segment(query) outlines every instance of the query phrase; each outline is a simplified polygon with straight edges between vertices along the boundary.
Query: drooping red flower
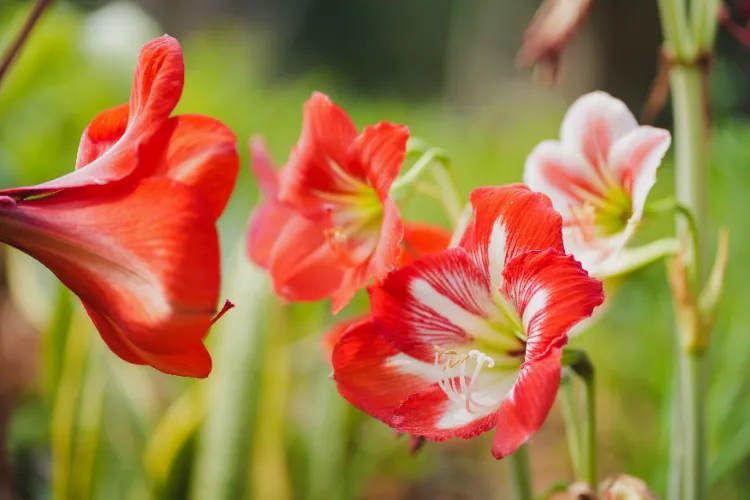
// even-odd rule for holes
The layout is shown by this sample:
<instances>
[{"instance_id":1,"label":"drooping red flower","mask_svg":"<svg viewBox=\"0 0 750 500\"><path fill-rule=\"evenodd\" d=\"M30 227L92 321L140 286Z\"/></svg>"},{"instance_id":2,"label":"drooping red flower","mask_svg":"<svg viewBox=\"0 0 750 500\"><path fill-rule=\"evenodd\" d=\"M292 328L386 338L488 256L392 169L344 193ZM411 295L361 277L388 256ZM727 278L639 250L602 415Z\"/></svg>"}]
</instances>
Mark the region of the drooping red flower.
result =
<instances>
[{"instance_id":1,"label":"drooping red flower","mask_svg":"<svg viewBox=\"0 0 750 500\"><path fill-rule=\"evenodd\" d=\"M100 112L83 133L74 172L37 186L0 190L0 240L39 260L79 297L105 342L116 355L131 363L146 364L166 373L204 378L211 370L211 357L202 343L218 307L220 277L219 246L215 222L224 209L235 183L239 164L234 133L219 121L200 115L170 116L182 93L184 70L181 47L176 40L165 35L148 43L140 54L129 104Z\"/></svg>"},{"instance_id":2,"label":"drooping red flower","mask_svg":"<svg viewBox=\"0 0 750 500\"><path fill-rule=\"evenodd\" d=\"M303 126L300 138L281 174L277 199L310 219L324 224L324 244L334 256L338 267L343 273L341 284L332 295L334 314L346 305L356 291L366 285L372 277L380 279L395 267L400 251L399 244L403 236L403 226L396 204L389 196L390 187L397 176L404 160L409 132L406 127L385 122L365 127L362 133L358 135L355 125L344 111L323 94L317 92L305 103ZM275 283L282 280L272 270L271 275ZM297 288L296 294L307 293ZM299 255L293 255L289 258L297 259Z\"/></svg>"},{"instance_id":3,"label":"drooping red flower","mask_svg":"<svg viewBox=\"0 0 750 500\"><path fill-rule=\"evenodd\" d=\"M562 123L559 141L542 141L526 159L524 178L530 189L546 194L563 217L564 224L563 233L566 250L575 256L591 274L596 275L599 270L612 262L634 233L642 217L649 191L655 183L657 170L670 144L671 136L667 130L640 125L624 103L603 92L593 92L583 96L571 105Z\"/></svg>"},{"instance_id":4,"label":"drooping red flower","mask_svg":"<svg viewBox=\"0 0 750 500\"><path fill-rule=\"evenodd\" d=\"M512 453L541 427L554 401L560 378L562 348L566 344L568 330L586 317L603 301L602 284L588 275L577 261L564 253L561 218L545 196L532 192L522 184L493 188L478 188L471 196L475 216L458 247L428 256L389 274L381 284L370 287L372 317L352 326L341 338L333 353L334 377L339 391L350 403L400 431L438 441L453 437L469 438L497 427L492 452L497 459Z\"/></svg>"}]
</instances>

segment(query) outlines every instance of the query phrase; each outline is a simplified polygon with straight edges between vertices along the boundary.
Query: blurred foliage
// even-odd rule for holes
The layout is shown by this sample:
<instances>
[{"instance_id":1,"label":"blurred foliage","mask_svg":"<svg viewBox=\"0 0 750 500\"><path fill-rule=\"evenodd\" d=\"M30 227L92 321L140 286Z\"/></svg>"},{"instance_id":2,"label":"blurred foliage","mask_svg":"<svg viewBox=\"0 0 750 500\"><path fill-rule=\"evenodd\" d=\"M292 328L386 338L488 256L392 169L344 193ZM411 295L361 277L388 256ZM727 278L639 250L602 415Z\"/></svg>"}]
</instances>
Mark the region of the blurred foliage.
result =
<instances>
[{"instance_id":1,"label":"blurred foliage","mask_svg":"<svg viewBox=\"0 0 750 500\"><path fill-rule=\"evenodd\" d=\"M409 456L407 439L350 407L336 392L319 338L334 322L326 304L279 305L269 296L267 280L245 260L242 244L247 217L259 195L246 167L220 226L225 258L225 295L238 304L209 337L216 371L205 382L170 378L146 368L128 365L107 350L72 296L34 262L12 250L6 253L6 285L16 309L38 335L38 353L22 351L14 355L39 359L37 374L16 398L5 445L14 474L12 488L21 498L95 499L200 498L306 499L505 498L505 465L490 458L490 434L469 442L428 443L417 456ZM186 87L178 111L214 115L235 129L246 165L246 139L255 132L264 134L277 161L282 164L300 131L302 104L314 88L330 94L360 126L381 120L408 123L413 135L449 151L461 191L466 195L473 187L519 181L526 153L541 139L555 137L565 107L553 98L524 106L523 112L508 118L506 108L490 107L471 119L450 116L438 105L361 99L337 78L315 69L295 81L270 83L272 70L263 42L243 30L224 26L182 37L186 63ZM72 170L81 131L98 111L127 101L137 50L159 27L133 10L113 13L131 18L111 30L115 43L90 36L107 32L113 15L87 15L60 3L44 17L0 91L0 186L34 184ZM641 476L658 492L665 491L668 397L672 374L672 312L662 264L655 264L611 289L607 317L571 343L587 348L599 374L602 473ZM747 306L745 256L750 254L745 202L750 186L750 124L720 116L714 121L711 217L731 230L731 257L724 303L716 326L709 407L712 490L716 498L736 498L749 489L750 381L746 367L750 351L750 310ZM531 446L538 491L571 474L559 411L555 411ZM403 207L406 218L445 221L435 201L416 196ZM22 19L22 12L4 4L0 9L0 44L5 45ZM647 221L638 237L643 242L672 233L671 219ZM717 73L720 112L730 111L731 70ZM670 194L672 168L666 164L651 199ZM362 293L341 316L356 314L367 305ZM0 328L3 339L16 334L11 328Z\"/></svg>"}]
</instances>

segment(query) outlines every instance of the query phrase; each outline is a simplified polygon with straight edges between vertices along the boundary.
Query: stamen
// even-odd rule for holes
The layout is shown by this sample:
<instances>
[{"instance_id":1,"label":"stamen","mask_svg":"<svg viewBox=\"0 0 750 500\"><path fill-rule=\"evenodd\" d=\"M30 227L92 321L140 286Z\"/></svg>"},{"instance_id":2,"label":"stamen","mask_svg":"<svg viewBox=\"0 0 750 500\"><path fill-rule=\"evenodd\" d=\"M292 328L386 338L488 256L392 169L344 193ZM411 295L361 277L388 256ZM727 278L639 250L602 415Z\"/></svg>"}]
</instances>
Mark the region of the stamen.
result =
<instances>
[{"instance_id":1,"label":"stamen","mask_svg":"<svg viewBox=\"0 0 750 500\"><path fill-rule=\"evenodd\" d=\"M478 377L483 367L492 368L495 364L494 359L478 350L472 350L467 354L461 355L455 350L435 346L435 366L446 372L445 378L438 381L438 385L451 401L465 405L467 412L471 413L478 408L488 408L488 406L477 402L471 397L476 388ZM474 360L475 367L467 386L466 380L466 363L470 360ZM452 369L460 365L457 383L455 375L446 373Z\"/></svg>"}]
</instances>

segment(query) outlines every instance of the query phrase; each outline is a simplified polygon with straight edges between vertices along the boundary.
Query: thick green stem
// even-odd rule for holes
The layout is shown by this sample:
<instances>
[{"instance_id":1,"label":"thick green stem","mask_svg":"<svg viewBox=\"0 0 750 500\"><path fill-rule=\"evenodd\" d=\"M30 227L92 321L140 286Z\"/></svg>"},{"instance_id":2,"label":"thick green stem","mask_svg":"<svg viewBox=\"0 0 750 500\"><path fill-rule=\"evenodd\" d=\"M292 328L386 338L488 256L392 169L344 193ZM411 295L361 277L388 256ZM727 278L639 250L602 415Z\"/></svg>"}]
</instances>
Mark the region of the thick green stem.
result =
<instances>
[{"instance_id":1,"label":"thick green stem","mask_svg":"<svg viewBox=\"0 0 750 500\"><path fill-rule=\"evenodd\" d=\"M681 366L683 417L685 431L683 444L685 452L684 476L682 500L707 499L706 460L705 431L705 403L704 372L705 356L701 353L682 353L681 360Z\"/></svg>"},{"instance_id":2,"label":"thick green stem","mask_svg":"<svg viewBox=\"0 0 750 500\"><path fill-rule=\"evenodd\" d=\"M565 349L563 356L563 364L570 367L585 383L585 433L583 437L583 447L584 458L582 462L582 477L592 488L596 488L598 483L597 472L596 407L594 367L587 355L584 351L573 349Z\"/></svg>"},{"instance_id":3,"label":"thick green stem","mask_svg":"<svg viewBox=\"0 0 750 500\"><path fill-rule=\"evenodd\" d=\"M508 457L510 473L512 480L513 498L516 500L533 500L533 492L531 482L531 474L528 453L528 445L523 445L514 453Z\"/></svg>"},{"instance_id":4,"label":"thick green stem","mask_svg":"<svg viewBox=\"0 0 750 500\"><path fill-rule=\"evenodd\" d=\"M568 372L564 372L563 376L561 380L560 389L562 408L570 456L575 477L578 481L583 478L582 451L582 434L580 424L579 409L572 377Z\"/></svg>"}]
</instances>

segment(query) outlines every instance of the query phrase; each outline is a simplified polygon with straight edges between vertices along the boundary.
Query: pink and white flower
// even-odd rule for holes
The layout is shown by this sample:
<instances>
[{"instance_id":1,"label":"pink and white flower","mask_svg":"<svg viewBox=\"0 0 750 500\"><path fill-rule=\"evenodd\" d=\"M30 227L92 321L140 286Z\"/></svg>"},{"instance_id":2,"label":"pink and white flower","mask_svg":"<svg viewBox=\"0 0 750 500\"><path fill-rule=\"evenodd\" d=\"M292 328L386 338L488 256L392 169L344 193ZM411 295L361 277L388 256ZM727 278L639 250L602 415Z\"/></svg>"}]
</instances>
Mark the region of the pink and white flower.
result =
<instances>
[{"instance_id":1,"label":"pink and white flower","mask_svg":"<svg viewBox=\"0 0 750 500\"><path fill-rule=\"evenodd\" d=\"M545 140L535 148L526 160L524 180L531 189L546 194L563 217L563 235L566 249L578 259L588 271L594 274L610 259L614 259L632 236L642 217L648 193L656 181L656 171L670 145L671 137L667 130L646 126L639 126L635 118L623 102L603 92L592 92L581 97L570 107L562 123L559 141Z\"/></svg>"},{"instance_id":2,"label":"pink and white flower","mask_svg":"<svg viewBox=\"0 0 750 500\"><path fill-rule=\"evenodd\" d=\"M496 427L492 452L497 459L512 453L540 428L553 404L560 380L562 348L567 343L567 331L590 314L604 300L601 282L590 277L573 257L565 254L562 236L562 220L547 198L521 185L475 189L471 197L475 215L458 246L420 259L388 275L382 282L369 288L372 317L351 326L336 344L333 355L334 377L339 391L349 402L399 431L437 441L453 437L470 438Z\"/></svg>"}]
</instances>

